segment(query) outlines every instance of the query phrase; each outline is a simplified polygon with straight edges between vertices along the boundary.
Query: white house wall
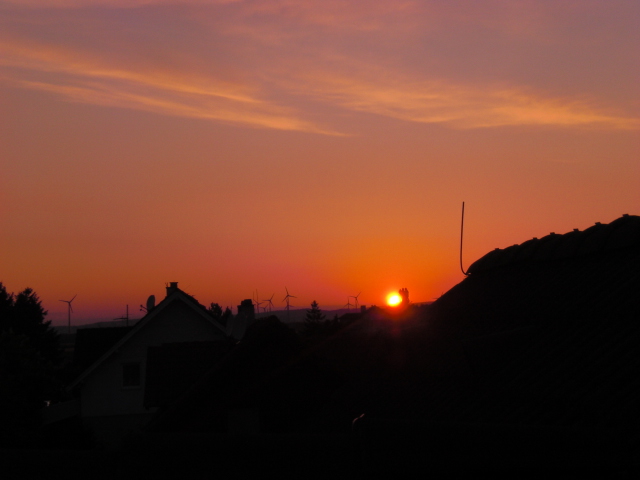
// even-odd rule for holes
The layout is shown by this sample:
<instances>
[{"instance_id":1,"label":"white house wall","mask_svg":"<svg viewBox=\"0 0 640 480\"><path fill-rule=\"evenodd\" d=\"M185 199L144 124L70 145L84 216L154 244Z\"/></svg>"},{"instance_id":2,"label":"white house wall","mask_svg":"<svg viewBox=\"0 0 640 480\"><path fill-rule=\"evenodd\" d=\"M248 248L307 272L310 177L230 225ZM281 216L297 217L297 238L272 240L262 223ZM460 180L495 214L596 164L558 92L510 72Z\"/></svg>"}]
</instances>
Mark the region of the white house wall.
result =
<instances>
[{"instance_id":1,"label":"white house wall","mask_svg":"<svg viewBox=\"0 0 640 480\"><path fill-rule=\"evenodd\" d=\"M148 414L155 411L143 408L147 347L177 342L210 341L224 338L224 334L183 301L172 301L122 346L120 351L114 353L84 380L81 397L81 416L86 417L120 415L133 415ZM139 362L141 366L141 385L137 387L122 387L122 363Z\"/></svg>"}]
</instances>

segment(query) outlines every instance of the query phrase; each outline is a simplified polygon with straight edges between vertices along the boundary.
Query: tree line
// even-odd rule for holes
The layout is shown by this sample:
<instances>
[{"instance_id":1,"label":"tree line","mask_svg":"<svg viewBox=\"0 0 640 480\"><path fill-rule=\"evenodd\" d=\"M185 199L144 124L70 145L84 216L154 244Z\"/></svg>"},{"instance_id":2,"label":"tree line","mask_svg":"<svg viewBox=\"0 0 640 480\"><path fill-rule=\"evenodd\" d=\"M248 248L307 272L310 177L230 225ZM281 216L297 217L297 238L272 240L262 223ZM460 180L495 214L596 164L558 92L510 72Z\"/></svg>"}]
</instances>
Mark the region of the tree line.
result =
<instances>
[{"instance_id":1,"label":"tree line","mask_svg":"<svg viewBox=\"0 0 640 480\"><path fill-rule=\"evenodd\" d=\"M40 428L40 410L45 406L47 401L54 399L61 390L55 374L55 367L61 363L61 356L58 333L49 326L51 322L44 320L48 312L44 309L38 296L31 288L26 288L17 294L9 293L3 283L0 281L0 446L28 445L34 440L34 433Z\"/></svg>"}]
</instances>

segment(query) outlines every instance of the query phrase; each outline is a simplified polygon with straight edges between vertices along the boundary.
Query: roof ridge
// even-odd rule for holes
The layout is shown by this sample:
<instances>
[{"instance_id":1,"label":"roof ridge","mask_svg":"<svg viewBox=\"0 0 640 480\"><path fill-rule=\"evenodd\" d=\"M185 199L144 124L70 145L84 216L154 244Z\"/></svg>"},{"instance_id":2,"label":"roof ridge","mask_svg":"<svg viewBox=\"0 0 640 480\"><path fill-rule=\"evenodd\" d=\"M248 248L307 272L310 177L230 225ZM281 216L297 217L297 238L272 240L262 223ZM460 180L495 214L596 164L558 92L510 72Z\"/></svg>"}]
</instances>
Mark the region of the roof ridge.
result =
<instances>
[{"instance_id":1,"label":"roof ridge","mask_svg":"<svg viewBox=\"0 0 640 480\"><path fill-rule=\"evenodd\" d=\"M575 229L564 234L558 234L554 232L540 238L535 237L520 244L513 245L502 249L498 248L486 254L471 265L467 270L471 274L482 272L505 266L526 263L574 258L601 252L616 250L640 244L640 216L625 214L608 224L598 222L582 231Z\"/></svg>"}]
</instances>

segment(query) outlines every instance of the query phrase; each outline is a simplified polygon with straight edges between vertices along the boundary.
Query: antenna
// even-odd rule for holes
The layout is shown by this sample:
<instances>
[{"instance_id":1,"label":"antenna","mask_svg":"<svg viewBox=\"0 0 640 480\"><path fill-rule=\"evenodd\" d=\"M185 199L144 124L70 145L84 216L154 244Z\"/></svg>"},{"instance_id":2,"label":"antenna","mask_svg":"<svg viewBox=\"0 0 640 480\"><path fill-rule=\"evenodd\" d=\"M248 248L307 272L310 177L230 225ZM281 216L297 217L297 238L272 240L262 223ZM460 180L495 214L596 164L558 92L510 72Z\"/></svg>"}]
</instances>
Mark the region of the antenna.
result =
<instances>
[{"instance_id":1,"label":"antenna","mask_svg":"<svg viewBox=\"0 0 640 480\"><path fill-rule=\"evenodd\" d=\"M466 272L463 267L462 259L463 243L463 239L464 219L464 215L465 203L463 200L462 205L462 212L461 227L460 248L460 266L462 273L466 276L470 275L469 274L467 270Z\"/></svg>"},{"instance_id":2,"label":"antenna","mask_svg":"<svg viewBox=\"0 0 640 480\"><path fill-rule=\"evenodd\" d=\"M77 297L77 293L71 300L58 300L60 301L68 304L68 331L69 335L71 333L70 320L70 316L72 311L73 311L71 303Z\"/></svg>"},{"instance_id":3,"label":"antenna","mask_svg":"<svg viewBox=\"0 0 640 480\"><path fill-rule=\"evenodd\" d=\"M128 303L126 306L126 313L124 317L120 317L113 319L116 320L124 320L127 322L125 323L126 327L128 327L129 319L129 314Z\"/></svg>"}]
</instances>

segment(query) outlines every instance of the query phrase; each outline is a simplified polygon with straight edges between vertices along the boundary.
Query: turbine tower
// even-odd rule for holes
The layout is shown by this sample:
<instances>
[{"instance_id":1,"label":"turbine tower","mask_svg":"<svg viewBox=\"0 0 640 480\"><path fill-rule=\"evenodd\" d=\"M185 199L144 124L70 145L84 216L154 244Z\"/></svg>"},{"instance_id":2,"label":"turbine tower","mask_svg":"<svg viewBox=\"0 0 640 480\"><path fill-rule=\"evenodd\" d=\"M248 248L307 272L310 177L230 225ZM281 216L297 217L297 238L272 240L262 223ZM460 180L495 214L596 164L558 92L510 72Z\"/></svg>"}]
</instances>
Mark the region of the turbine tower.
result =
<instances>
[{"instance_id":1,"label":"turbine tower","mask_svg":"<svg viewBox=\"0 0 640 480\"><path fill-rule=\"evenodd\" d=\"M347 304L344 305L343 308L346 307L347 307L348 311L350 311L350 308L353 304L350 303L350 298L353 298L350 296L348 296L348 300Z\"/></svg>"},{"instance_id":2,"label":"turbine tower","mask_svg":"<svg viewBox=\"0 0 640 480\"><path fill-rule=\"evenodd\" d=\"M73 311L71 303L73 302L73 300L77 297L77 293L71 300L58 300L60 301L68 304L68 331L69 335L71 333L70 322L70 316L72 311Z\"/></svg>"},{"instance_id":3,"label":"turbine tower","mask_svg":"<svg viewBox=\"0 0 640 480\"><path fill-rule=\"evenodd\" d=\"M289 298L298 298L294 296L289 294L287 287L285 285L285 289L287 294L284 298L283 301L286 301L287 318L289 321L290 314L289 316L290 306Z\"/></svg>"},{"instance_id":4,"label":"turbine tower","mask_svg":"<svg viewBox=\"0 0 640 480\"><path fill-rule=\"evenodd\" d=\"M262 301L268 303L269 312L273 311L272 310L273 304L272 300L275 294L275 292L269 299L265 300ZM267 308L266 306L265 309Z\"/></svg>"},{"instance_id":5,"label":"turbine tower","mask_svg":"<svg viewBox=\"0 0 640 480\"><path fill-rule=\"evenodd\" d=\"M257 289L255 292L254 303L257 308L257 313L260 313L260 306L261 306L263 302L259 302L258 300L259 296Z\"/></svg>"},{"instance_id":6,"label":"turbine tower","mask_svg":"<svg viewBox=\"0 0 640 480\"><path fill-rule=\"evenodd\" d=\"M350 296L350 298L354 298L355 304L354 306L357 311L359 304L358 298L359 296L362 292L360 292L355 296Z\"/></svg>"}]
</instances>

